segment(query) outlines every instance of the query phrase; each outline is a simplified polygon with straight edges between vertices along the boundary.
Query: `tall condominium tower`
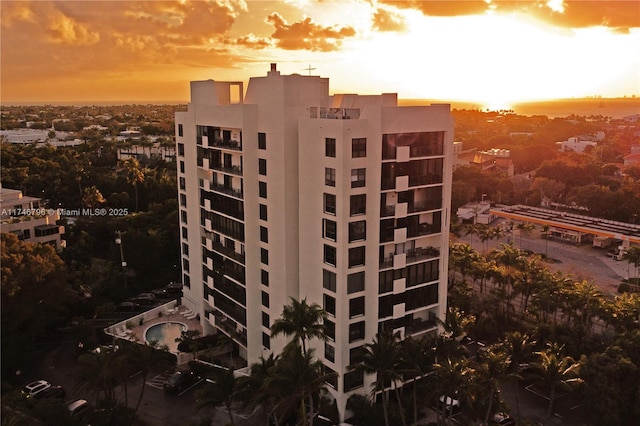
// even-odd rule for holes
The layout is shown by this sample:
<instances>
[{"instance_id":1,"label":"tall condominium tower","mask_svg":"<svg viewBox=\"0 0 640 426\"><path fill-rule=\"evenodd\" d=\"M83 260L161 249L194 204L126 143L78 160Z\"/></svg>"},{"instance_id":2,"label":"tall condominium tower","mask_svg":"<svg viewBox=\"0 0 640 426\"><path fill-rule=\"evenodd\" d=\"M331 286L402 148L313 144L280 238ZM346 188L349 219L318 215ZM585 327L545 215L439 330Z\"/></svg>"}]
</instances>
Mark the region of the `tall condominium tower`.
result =
<instances>
[{"instance_id":1,"label":"tall condominium tower","mask_svg":"<svg viewBox=\"0 0 640 426\"><path fill-rule=\"evenodd\" d=\"M204 333L223 332L234 339L240 356L250 364L272 351L279 352L287 342L283 336L271 339L269 328L292 298L318 304L328 312L327 342L311 341L319 360L339 377L328 384L343 417L347 398L354 393L368 393L373 379L348 370L355 353L382 329L398 330L402 336L419 336L437 330L436 318L443 318L445 311L453 130L449 105L399 107L396 94L361 96L349 94L329 96L329 80L315 76L281 75L273 63L266 77L251 78L245 95L242 82L192 81L188 111L176 113L176 131L184 293L183 304L200 315Z\"/></svg>"}]
</instances>

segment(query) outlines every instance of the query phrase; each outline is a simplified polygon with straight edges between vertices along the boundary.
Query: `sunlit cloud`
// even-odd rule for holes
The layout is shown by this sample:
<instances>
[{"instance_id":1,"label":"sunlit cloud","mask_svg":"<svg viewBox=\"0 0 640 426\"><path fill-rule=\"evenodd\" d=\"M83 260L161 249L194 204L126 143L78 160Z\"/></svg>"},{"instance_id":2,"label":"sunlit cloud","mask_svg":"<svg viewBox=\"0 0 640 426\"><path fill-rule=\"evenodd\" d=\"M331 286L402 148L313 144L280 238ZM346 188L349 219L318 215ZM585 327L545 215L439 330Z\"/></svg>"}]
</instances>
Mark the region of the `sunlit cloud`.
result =
<instances>
[{"instance_id":1,"label":"sunlit cloud","mask_svg":"<svg viewBox=\"0 0 640 426\"><path fill-rule=\"evenodd\" d=\"M57 11L51 18L49 23L47 32L50 40L55 43L61 43L79 45L91 45L96 43L100 40L100 36L97 32L91 31L88 27L77 22L71 18Z\"/></svg>"},{"instance_id":2,"label":"sunlit cloud","mask_svg":"<svg viewBox=\"0 0 640 426\"><path fill-rule=\"evenodd\" d=\"M271 37L276 41L277 46L286 50L298 50L325 51L338 50L341 46L341 39L355 36L356 32L352 27L346 27L322 26L316 23L309 17L303 19L289 24L279 13L275 12L267 17L267 22L271 24L276 29Z\"/></svg>"},{"instance_id":3,"label":"sunlit cloud","mask_svg":"<svg viewBox=\"0 0 640 426\"><path fill-rule=\"evenodd\" d=\"M404 18L398 13L382 8L377 8L374 13L373 18L373 29L380 31L401 31L405 29L405 25Z\"/></svg>"}]
</instances>

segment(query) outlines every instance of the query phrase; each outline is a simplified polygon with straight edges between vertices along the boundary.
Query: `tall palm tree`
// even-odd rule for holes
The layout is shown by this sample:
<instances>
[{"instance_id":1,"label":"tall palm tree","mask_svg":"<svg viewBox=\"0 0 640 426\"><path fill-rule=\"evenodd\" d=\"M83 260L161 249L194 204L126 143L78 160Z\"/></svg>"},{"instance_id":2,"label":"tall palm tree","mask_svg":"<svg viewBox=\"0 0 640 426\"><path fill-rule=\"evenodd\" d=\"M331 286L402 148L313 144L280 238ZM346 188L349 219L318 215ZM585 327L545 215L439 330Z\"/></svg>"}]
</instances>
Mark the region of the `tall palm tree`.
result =
<instances>
[{"instance_id":1,"label":"tall palm tree","mask_svg":"<svg viewBox=\"0 0 640 426\"><path fill-rule=\"evenodd\" d=\"M106 200L102 194L97 187L94 185L90 187L84 188L82 201L83 205L89 208L95 208L106 202Z\"/></svg>"},{"instance_id":2,"label":"tall palm tree","mask_svg":"<svg viewBox=\"0 0 640 426\"><path fill-rule=\"evenodd\" d=\"M322 363L314 358L314 350L303 353L298 345L294 343L285 347L279 359L273 367L263 386L274 394L277 401L274 408L274 414L282 419L288 417L298 409L298 420L304 426L313 424L313 415L315 403L319 398L320 393L327 381L337 373L323 374L324 368Z\"/></svg>"},{"instance_id":3,"label":"tall palm tree","mask_svg":"<svg viewBox=\"0 0 640 426\"><path fill-rule=\"evenodd\" d=\"M457 393L466 388L471 378L473 372L468 363L467 359L463 358L453 361L448 358L442 362L434 365L434 375L436 386L434 392L436 398L441 398L439 405L440 409L438 413L438 424L445 425L449 416L449 412L451 408L448 402L448 398L453 398Z\"/></svg>"},{"instance_id":4,"label":"tall palm tree","mask_svg":"<svg viewBox=\"0 0 640 426\"><path fill-rule=\"evenodd\" d=\"M549 420L552 414L553 405L559 390L571 391L575 385L583 382L578 376L581 364L570 357L563 357L552 350L547 350L543 352L535 352L539 359L530 365L529 370L529 376L534 382L537 385L549 394L549 403L545 419Z\"/></svg>"},{"instance_id":5,"label":"tall palm tree","mask_svg":"<svg viewBox=\"0 0 640 426\"><path fill-rule=\"evenodd\" d=\"M533 352L536 342L530 338L530 336L521 334L518 330L514 332L507 333L504 341L501 346L501 348L510 359L509 370L511 377L517 380L520 372L520 366L523 365L533 357ZM520 418L519 397L519 389L516 382L515 391L517 418Z\"/></svg>"},{"instance_id":6,"label":"tall palm tree","mask_svg":"<svg viewBox=\"0 0 640 426\"><path fill-rule=\"evenodd\" d=\"M135 211L138 211L138 185L145 181L145 175L142 167L137 159L133 157L131 157L125 160L119 160L119 165L121 174L123 174L127 182L134 187L135 199Z\"/></svg>"},{"instance_id":7,"label":"tall palm tree","mask_svg":"<svg viewBox=\"0 0 640 426\"><path fill-rule=\"evenodd\" d=\"M543 234L545 238L545 259L549 258L548 257L548 247L549 235L550 225L545 224L542 227Z\"/></svg>"},{"instance_id":8,"label":"tall palm tree","mask_svg":"<svg viewBox=\"0 0 640 426\"><path fill-rule=\"evenodd\" d=\"M467 314L456 307L449 307L445 315L445 319L443 322L439 319L436 320L444 329L448 334L450 338L459 341L463 339L466 335L468 327L475 322L475 317Z\"/></svg>"},{"instance_id":9,"label":"tall palm tree","mask_svg":"<svg viewBox=\"0 0 640 426\"><path fill-rule=\"evenodd\" d=\"M325 330L323 322L327 314L318 304L314 303L310 305L306 303L306 298L301 301L291 298L291 304L284 306L281 316L271 325L271 333L272 337L281 334L294 337L293 341L299 343L302 348L303 355L307 355L307 342L313 338L317 338L321 340L326 340Z\"/></svg>"},{"instance_id":10,"label":"tall palm tree","mask_svg":"<svg viewBox=\"0 0 640 426\"><path fill-rule=\"evenodd\" d=\"M478 259L479 259L479 255L477 251L472 248L470 244L464 243L453 243L450 247L450 268L452 272L450 279L451 286L455 281L455 274L457 270L461 274L463 279L465 279L468 272L471 268L472 263Z\"/></svg>"},{"instance_id":11,"label":"tall palm tree","mask_svg":"<svg viewBox=\"0 0 640 426\"><path fill-rule=\"evenodd\" d=\"M238 397L247 407L253 408L261 406L265 414L265 423L269 423L269 420L273 420L278 426L278 417L273 414L275 399L273 392L267 387L267 380L271 375L276 364L279 360L279 356L270 355L266 358L261 356L258 362L251 365L249 376L240 377Z\"/></svg>"},{"instance_id":12,"label":"tall palm tree","mask_svg":"<svg viewBox=\"0 0 640 426\"><path fill-rule=\"evenodd\" d=\"M506 353L498 351L495 346L483 353L477 369L477 373L485 391L488 391L488 401L486 413L484 419L484 424L488 424L491 415L494 408L494 399L498 391L498 382L510 377L509 368L511 361Z\"/></svg>"},{"instance_id":13,"label":"tall palm tree","mask_svg":"<svg viewBox=\"0 0 640 426\"><path fill-rule=\"evenodd\" d=\"M121 383L121 378L125 376L125 372L128 371L127 366L116 345L113 349L103 348L81 355L78 360L80 373L78 379L80 383L94 389L96 396L96 405L100 398L101 393L104 397L105 404L110 407L114 407L116 404L115 388Z\"/></svg>"},{"instance_id":14,"label":"tall palm tree","mask_svg":"<svg viewBox=\"0 0 640 426\"><path fill-rule=\"evenodd\" d=\"M223 404L227 410L231 426L235 426L232 410L232 404L237 398L240 387L240 382L231 368L215 368L209 378L213 380L208 381L205 387L196 392L196 409L199 410L206 407L217 407Z\"/></svg>"},{"instance_id":15,"label":"tall palm tree","mask_svg":"<svg viewBox=\"0 0 640 426\"><path fill-rule=\"evenodd\" d=\"M435 349L433 339L429 334L428 337L421 338L407 337L401 342L400 353L402 373L414 379L412 388L413 396L413 422L418 423L418 417L417 386L418 381L431 371L435 360Z\"/></svg>"},{"instance_id":16,"label":"tall palm tree","mask_svg":"<svg viewBox=\"0 0 640 426\"><path fill-rule=\"evenodd\" d=\"M363 349L356 361L354 365L348 366L351 371L360 371L366 374L375 374L376 378L372 392L374 396L377 392L381 392L385 425L389 426L388 406L389 402L389 392L387 389L387 383L392 386L396 394L401 415L402 424L405 424L403 409L396 384L397 381L403 379L400 370L401 364L400 349L400 337L399 333L392 333L391 331L385 330L374 337L372 343L365 344Z\"/></svg>"}]
</instances>

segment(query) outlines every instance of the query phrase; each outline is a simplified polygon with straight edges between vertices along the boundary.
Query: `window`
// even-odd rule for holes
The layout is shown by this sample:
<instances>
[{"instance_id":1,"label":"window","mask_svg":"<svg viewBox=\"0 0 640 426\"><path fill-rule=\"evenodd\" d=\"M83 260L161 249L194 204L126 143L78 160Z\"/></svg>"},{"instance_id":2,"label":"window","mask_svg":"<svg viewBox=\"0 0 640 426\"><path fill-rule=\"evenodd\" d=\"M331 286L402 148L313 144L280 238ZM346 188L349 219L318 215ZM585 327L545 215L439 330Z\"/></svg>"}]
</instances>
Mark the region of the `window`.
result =
<instances>
[{"instance_id":1,"label":"window","mask_svg":"<svg viewBox=\"0 0 640 426\"><path fill-rule=\"evenodd\" d=\"M183 283L185 287L190 288L190 276L187 274L183 274Z\"/></svg>"},{"instance_id":2,"label":"window","mask_svg":"<svg viewBox=\"0 0 640 426\"><path fill-rule=\"evenodd\" d=\"M258 148L264 150L266 149L266 134L264 133L258 133Z\"/></svg>"},{"instance_id":3,"label":"window","mask_svg":"<svg viewBox=\"0 0 640 426\"><path fill-rule=\"evenodd\" d=\"M336 214L336 197L334 194L330 194L324 193L324 212L327 213L334 215Z\"/></svg>"},{"instance_id":4,"label":"window","mask_svg":"<svg viewBox=\"0 0 640 426\"><path fill-rule=\"evenodd\" d=\"M186 188L186 179L184 177L180 177L179 180L179 186L181 190L185 190Z\"/></svg>"},{"instance_id":5,"label":"window","mask_svg":"<svg viewBox=\"0 0 640 426\"><path fill-rule=\"evenodd\" d=\"M349 256L348 263L350 267L360 266L365 264L365 245L360 247L349 248Z\"/></svg>"},{"instance_id":6,"label":"window","mask_svg":"<svg viewBox=\"0 0 640 426\"><path fill-rule=\"evenodd\" d=\"M182 238L186 240L188 239L188 229L186 227L182 227Z\"/></svg>"},{"instance_id":7,"label":"window","mask_svg":"<svg viewBox=\"0 0 640 426\"><path fill-rule=\"evenodd\" d=\"M379 294L381 294L393 291L394 270L386 270L388 271L383 271L379 273Z\"/></svg>"},{"instance_id":8,"label":"window","mask_svg":"<svg viewBox=\"0 0 640 426\"><path fill-rule=\"evenodd\" d=\"M352 158L366 157L366 138L355 138L353 139L352 140Z\"/></svg>"},{"instance_id":9,"label":"window","mask_svg":"<svg viewBox=\"0 0 640 426\"><path fill-rule=\"evenodd\" d=\"M366 214L366 194L362 194L358 195L350 195L350 215L353 216L362 214Z\"/></svg>"},{"instance_id":10,"label":"window","mask_svg":"<svg viewBox=\"0 0 640 426\"><path fill-rule=\"evenodd\" d=\"M187 202L186 194L180 194L180 205L186 208Z\"/></svg>"},{"instance_id":11,"label":"window","mask_svg":"<svg viewBox=\"0 0 640 426\"><path fill-rule=\"evenodd\" d=\"M265 182L259 182L259 197L263 198L267 198L267 183Z\"/></svg>"},{"instance_id":12,"label":"window","mask_svg":"<svg viewBox=\"0 0 640 426\"><path fill-rule=\"evenodd\" d=\"M261 293L262 305L268 308L269 306L269 295L267 292L263 291Z\"/></svg>"},{"instance_id":13,"label":"window","mask_svg":"<svg viewBox=\"0 0 640 426\"><path fill-rule=\"evenodd\" d=\"M190 268L189 261L188 259L183 259L183 271L186 272L190 272Z\"/></svg>"},{"instance_id":14,"label":"window","mask_svg":"<svg viewBox=\"0 0 640 426\"><path fill-rule=\"evenodd\" d=\"M381 319L387 317L393 316L393 307L394 305L393 294L389 295L380 297L378 301L379 306L378 309L378 318Z\"/></svg>"},{"instance_id":15,"label":"window","mask_svg":"<svg viewBox=\"0 0 640 426\"><path fill-rule=\"evenodd\" d=\"M183 126L182 124L178 124L178 136L182 137L183 135Z\"/></svg>"},{"instance_id":16,"label":"window","mask_svg":"<svg viewBox=\"0 0 640 426\"><path fill-rule=\"evenodd\" d=\"M260 226L260 241L263 242L268 243L268 230L266 227Z\"/></svg>"},{"instance_id":17,"label":"window","mask_svg":"<svg viewBox=\"0 0 640 426\"><path fill-rule=\"evenodd\" d=\"M363 340L365 337L365 323L366 322L363 321L355 323L349 325L349 342L355 342L353 341Z\"/></svg>"},{"instance_id":18,"label":"window","mask_svg":"<svg viewBox=\"0 0 640 426\"><path fill-rule=\"evenodd\" d=\"M178 155L183 157L185 155L184 144L182 143L178 143Z\"/></svg>"},{"instance_id":19,"label":"window","mask_svg":"<svg viewBox=\"0 0 640 426\"><path fill-rule=\"evenodd\" d=\"M335 362L335 348L327 342L326 341L324 347L325 355L325 359L331 362Z\"/></svg>"},{"instance_id":20,"label":"window","mask_svg":"<svg viewBox=\"0 0 640 426\"><path fill-rule=\"evenodd\" d=\"M336 222L331 220L325 219L323 219L323 238L330 239L328 240L336 241L337 239L337 226Z\"/></svg>"},{"instance_id":21,"label":"window","mask_svg":"<svg viewBox=\"0 0 640 426\"><path fill-rule=\"evenodd\" d=\"M361 221L353 222L349 223L349 242L357 241L366 239L366 221Z\"/></svg>"},{"instance_id":22,"label":"window","mask_svg":"<svg viewBox=\"0 0 640 426\"><path fill-rule=\"evenodd\" d=\"M364 291L365 285L365 271L347 275L347 293L349 294Z\"/></svg>"},{"instance_id":23,"label":"window","mask_svg":"<svg viewBox=\"0 0 640 426\"><path fill-rule=\"evenodd\" d=\"M183 255L188 256L189 254L189 248L188 244L184 243L182 245L182 251Z\"/></svg>"},{"instance_id":24,"label":"window","mask_svg":"<svg viewBox=\"0 0 640 426\"><path fill-rule=\"evenodd\" d=\"M354 371L346 372L343 377L344 393L348 392L352 390L363 386L364 380L364 372L360 370L356 370Z\"/></svg>"},{"instance_id":25,"label":"window","mask_svg":"<svg viewBox=\"0 0 640 426\"><path fill-rule=\"evenodd\" d=\"M362 358L365 351L363 346L357 346L359 347L352 348L350 349L349 354L349 365L353 365L363 360L362 359Z\"/></svg>"},{"instance_id":26,"label":"window","mask_svg":"<svg viewBox=\"0 0 640 426\"><path fill-rule=\"evenodd\" d=\"M325 185L335 187L335 180L336 172L334 168L325 168Z\"/></svg>"},{"instance_id":27,"label":"window","mask_svg":"<svg viewBox=\"0 0 640 426\"><path fill-rule=\"evenodd\" d=\"M360 168L356 169L352 169L351 172L351 187L354 188L360 187L364 187L366 182L366 169L364 168Z\"/></svg>"},{"instance_id":28,"label":"window","mask_svg":"<svg viewBox=\"0 0 640 426\"><path fill-rule=\"evenodd\" d=\"M269 285L269 275L268 271L264 270L261 270L261 284L262 284L268 287Z\"/></svg>"},{"instance_id":29,"label":"window","mask_svg":"<svg viewBox=\"0 0 640 426\"><path fill-rule=\"evenodd\" d=\"M266 159L258 159L259 170L259 174L262 175L266 175L267 173L267 164Z\"/></svg>"},{"instance_id":30,"label":"window","mask_svg":"<svg viewBox=\"0 0 640 426\"><path fill-rule=\"evenodd\" d=\"M336 266L336 248L328 245L324 245L324 263L334 266Z\"/></svg>"},{"instance_id":31,"label":"window","mask_svg":"<svg viewBox=\"0 0 640 426\"><path fill-rule=\"evenodd\" d=\"M324 374L328 376L325 383L334 389L338 389L338 379L339 375L332 369L328 367L323 365L323 368Z\"/></svg>"},{"instance_id":32,"label":"window","mask_svg":"<svg viewBox=\"0 0 640 426\"><path fill-rule=\"evenodd\" d=\"M328 313L335 316L336 308L336 302L335 298L326 294L323 294L323 296L324 310Z\"/></svg>"},{"instance_id":33,"label":"window","mask_svg":"<svg viewBox=\"0 0 640 426\"><path fill-rule=\"evenodd\" d=\"M335 341L335 323L332 321L328 319L324 319L324 321L325 335L331 340Z\"/></svg>"},{"instance_id":34,"label":"window","mask_svg":"<svg viewBox=\"0 0 640 426\"><path fill-rule=\"evenodd\" d=\"M334 272L323 269L323 286L324 288L333 292L336 292L336 275Z\"/></svg>"},{"instance_id":35,"label":"window","mask_svg":"<svg viewBox=\"0 0 640 426\"><path fill-rule=\"evenodd\" d=\"M185 163L184 161L180 161L180 173L185 173Z\"/></svg>"},{"instance_id":36,"label":"window","mask_svg":"<svg viewBox=\"0 0 640 426\"><path fill-rule=\"evenodd\" d=\"M270 320L269 316L266 312L262 312L262 324L265 328L269 328L270 326Z\"/></svg>"},{"instance_id":37,"label":"window","mask_svg":"<svg viewBox=\"0 0 640 426\"><path fill-rule=\"evenodd\" d=\"M334 138L325 138L325 155L328 157L336 157L336 139Z\"/></svg>"},{"instance_id":38,"label":"window","mask_svg":"<svg viewBox=\"0 0 640 426\"><path fill-rule=\"evenodd\" d=\"M266 265L268 265L269 261L268 260L268 250L263 248L260 249L261 253L261 262Z\"/></svg>"},{"instance_id":39,"label":"window","mask_svg":"<svg viewBox=\"0 0 640 426\"><path fill-rule=\"evenodd\" d=\"M259 215L260 219L266 221L267 219L267 206L262 204L260 204L259 207Z\"/></svg>"},{"instance_id":40,"label":"window","mask_svg":"<svg viewBox=\"0 0 640 426\"><path fill-rule=\"evenodd\" d=\"M180 211L181 217L181 223L187 224L187 212L183 210Z\"/></svg>"},{"instance_id":41,"label":"window","mask_svg":"<svg viewBox=\"0 0 640 426\"><path fill-rule=\"evenodd\" d=\"M366 297L362 296L349 300L349 317L352 318L359 316L365 315L365 298Z\"/></svg>"},{"instance_id":42,"label":"window","mask_svg":"<svg viewBox=\"0 0 640 426\"><path fill-rule=\"evenodd\" d=\"M268 334L263 332L262 335L262 341L263 345L266 349L270 349L270 338Z\"/></svg>"}]
</instances>

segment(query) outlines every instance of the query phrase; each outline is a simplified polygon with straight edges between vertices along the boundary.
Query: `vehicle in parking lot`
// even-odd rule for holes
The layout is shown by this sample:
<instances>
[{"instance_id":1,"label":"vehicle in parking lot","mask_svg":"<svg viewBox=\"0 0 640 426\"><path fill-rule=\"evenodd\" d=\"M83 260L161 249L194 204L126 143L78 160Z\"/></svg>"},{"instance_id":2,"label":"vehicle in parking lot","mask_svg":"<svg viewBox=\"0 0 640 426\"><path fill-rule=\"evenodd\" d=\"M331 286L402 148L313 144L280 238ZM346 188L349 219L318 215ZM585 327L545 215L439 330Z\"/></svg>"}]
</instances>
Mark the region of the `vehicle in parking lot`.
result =
<instances>
[{"instance_id":1,"label":"vehicle in parking lot","mask_svg":"<svg viewBox=\"0 0 640 426\"><path fill-rule=\"evenodd\" d=\"M52 398L65 399L66 393L63 387L58 385L54 385L56 386L51 386L35 394L32 398L39 399L48 399Z\"/></svg>"},{"instance_id":2,"label":"vehicle in parking lot","mask_svg":"<svg viewBox=\"0 0 640 426\"><path fill-rule=\"evenodd\" d=\"M445 411L447 415L451 417L456 415L461 412L459 402L456 395L453 397L442 395L438 400L436 406L433 408L440 412Z\"/></svg>"},{"instance_id":3,"label":"vehicle in parking lot","mask_svg":"<svg viewBox=\"0 0 640 426\"><path fill-rule=\"evenodd\" d=\"M87 400L80 399L73 402L68 405L68 409L71 416L77 418L81 418L85 416L90 410L91 407Z\"/></svg>"},{"instance_id":4,"label":"vehicle in parking lot","mask_svg":"<svg viewBox=\"0 0 640 426\"><path fill-rule=\"evenodd\" d=\"M492 420L491 425L506 426L514 426L516 425L516 421L506 413L498 413L493 416Z\"/></svg>"},{"instance_id":5,"label":"vehicle in parking lot","mask_svg":"<svg viewBox=\"0 0 640 426\"><path fill-rule=\"evenodd\" d=\"M139 310L140 306L137 302L130 301L126 301L121 303L117 306L117 311L120 312L135 312Z\"/></svg>"},{"instance_id":6,"label":"vehicle in parking lot","mask_svg":"<svg viewBox=\"0 0 640 426\"><path fill-rule=\"evenodd\" d=\"M191 371L177 371L170 376L163 384L163 387L166 392L179 392L187 388L196 382L200 378Z\"/></svg>"},{"instance_id":7,"label":"vehicle in parking lot","mask_svg":"<svg viewBox=\"0 0 640 426\"><path fill-rule=\"evenodd\" d=\"M155 298L163 299L168 297L168 293L166 289L162 288L163 289L155 289L150 292L155 296Z\"/></svg>"},{"instance_id":8,"label":"vehicle in parking lot","mask_svg":"<svg viewBox=\"0 0 640 426\"><path fill-rule=\"evenodd\" d=\"M40 393L51 387L50 383L44 380L37 380L26 385L22 390L22 394L26 396L27 398L34 397Z\"/></svg>"},{"instance_id":9,"label":"vehicle in parking lot","mask_svg":"<svg viewBox=\"0 0 640 426\"><path fill-rule=\"evenodd\" d=\"M165 288L168 294L176 295L181 293L182 291L182 287L183 287L182 283L172 282L170 282Z\"/></svg>"},{"instance_id":10,"label":"vehicle in parking lot","mask_svg":"<svg viewBox=\"0 0 640 426\"><path fill-rule=\"evenodd\" d=\"M155 301L155 296L153 293L147 292L146 293L142 293L140 294L135 298L137 302L141 305L150 305L154 303Z\"/></svg>"}]
</instances>

